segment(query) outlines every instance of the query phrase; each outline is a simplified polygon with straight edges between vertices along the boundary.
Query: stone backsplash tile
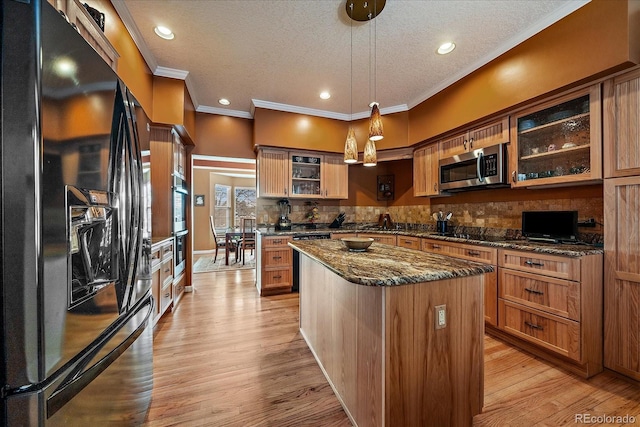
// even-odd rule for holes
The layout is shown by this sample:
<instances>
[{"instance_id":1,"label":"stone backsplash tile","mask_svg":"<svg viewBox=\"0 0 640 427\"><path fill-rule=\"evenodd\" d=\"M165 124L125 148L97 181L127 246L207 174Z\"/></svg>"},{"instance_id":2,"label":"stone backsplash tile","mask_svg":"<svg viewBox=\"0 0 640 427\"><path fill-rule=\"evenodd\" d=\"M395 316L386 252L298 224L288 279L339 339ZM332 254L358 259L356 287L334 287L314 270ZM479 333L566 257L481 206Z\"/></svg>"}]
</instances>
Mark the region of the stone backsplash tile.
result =
<instances>
[{"instance_id":1,"label":"stone backsplash tile","mask_svg":"<svg viewBox=\"0 0 640 427\"><path fill-rule=\"evenodd\" d=\"M435 224L432 213L442 211L443 213L452 212L451 227L473 227L521 230L521 216L523 211L536 210L578 210L579 221L594 218L596 222L596 228L579 229L580 232L603 235L603 198L595 198L560 199L527 201L511 201L455 204L435 204L431 206L415 205L381 207L377 206L340 206L329 201L318 204L318 216L317 223L331 223L337 214L344 211L346 215L345 223L377 223L380 215L388 213L394 223L423 225ZM258 199L257 208L258 223L274 224L278 221L279 212L275 200ZM310 208L302 201L292 201L292 211L289 217L293 223L307 223L306 215Z\"/></svg>"}]
</instances>

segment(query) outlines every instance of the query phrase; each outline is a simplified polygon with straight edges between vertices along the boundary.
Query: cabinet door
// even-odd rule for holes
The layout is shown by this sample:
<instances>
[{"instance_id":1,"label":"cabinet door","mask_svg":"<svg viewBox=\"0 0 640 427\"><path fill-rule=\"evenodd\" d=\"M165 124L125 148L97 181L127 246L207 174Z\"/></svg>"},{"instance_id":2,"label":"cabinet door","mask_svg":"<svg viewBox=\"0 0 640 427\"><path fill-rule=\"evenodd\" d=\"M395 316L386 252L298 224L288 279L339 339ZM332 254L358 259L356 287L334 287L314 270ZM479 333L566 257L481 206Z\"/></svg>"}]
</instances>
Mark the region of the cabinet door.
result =
<instances>
[{"instance_id":1,"label":"cabinet door","mask_svg":"<svg viewBox=\"0 0 640 427\"><path fill-rule=\"evenodd\" d=\"M311 198L316 199L322 197L321 190L321 180L322 164L324 160L323 155L298 152L289 152L290 164L290 186L290 197L297 198Z\"/></svg>"},{"instance_id":2,"label":"cabinet door","mask_svg":"<svg viewBox=\"0 0 640 427\"><path fill-rule=\"evenodd\" d=\"M614 177L640 175L640 69L620 76L604 83L604 132L606 144L604 152L604 159L605 177Z\"/></svg>"},{"instance_id":3,"label":"cabinet door","mask_svg":"<svg viewBox=\"0 0 640 427\"><path fill-rule=\"evenodd\" d=\"M414 174L413 178L414 186L414 196L433 196L439 194L439 143L434 143L425 147L419 149L414 152L413 162Z\"/></svg>"},{"instance_id":4,"label":"cabinet door","mask_svg":"<svg viewBox=\"0 0 640 427\"><path fill-rule=\"evenodd\" d=\"M186 166L186 149L180 137L175 130L172 130L173 140L173 171L177 173L183 178L185 178Z\"/></svg>"},{"instance_id":5,"label":"cabinet door","mask_svg":"<svg viewBox=\"0 0 640 427\"><path fill-rule=\"evenodd\" d=\"M562 96L527 109L515 115L511 130L511 140L510 161L512 173L512 187L528 187L564 184L584 184L601 182L602 176L602 131L600 85L595 85Z\"/></svg>"},{"instance_id":6,"label":"cabinet door","mask_svg":"<svg viewBox=\"0 0 640 427\"><path fill-rule=\"evenodd\" d=\"M289 192L289 157L287 151L279 150L272 150L264 149L259 151L257 158L258 192L258 197L287 197Z\"/></svg>"},{"instance_id":7,"label":"cabinet door","mask_svg":"<svg viewBox=\"0 0 640 427\"><path fill-rule=\"evenodd\" d=\"M469 138L468 145L469 151L494 145L509 142L509 117L507 116L469 131Z\"/></svg>"},{"instance_id":8,"label":"cabinet door","mask_svg":"<svg viewBox=\"0 0 640 427\"><path fill-rule=\"evenodd\" d=\"M450 157L464 153L468 151L469 141L469 132L465 131L465 132L448 138L440 141L440 152L441 158L446 158Z\"/></svg>"},{"instance_id":9,"label":"cabinet door","mask_svg":"<svg viewBox=\"0 0 640 427\"><path fill-rule=\"evenodd\" d=\"M348 164L344 164L344 159L342 155L337 156L331 155L324 155L324 161L322 165L321 175L322 179L322 184L321 188L323 192L322 196L325 198L336 199L348 199Z\"/></svg>"},{"instance_id":10,"label":"cabinet door","mask_svg":"<svg viewBox=\"0 0 640 427\"><path fill-rule=\"evenodd\" d=\"M640 176L624 178L606 179L604 185L604 203L607 208L604 213L605 261L605 303L604 307L605 317L604 333L605 341L605 366L640 381L640 378L640 303Z\"/></svg>"}]
</instances>

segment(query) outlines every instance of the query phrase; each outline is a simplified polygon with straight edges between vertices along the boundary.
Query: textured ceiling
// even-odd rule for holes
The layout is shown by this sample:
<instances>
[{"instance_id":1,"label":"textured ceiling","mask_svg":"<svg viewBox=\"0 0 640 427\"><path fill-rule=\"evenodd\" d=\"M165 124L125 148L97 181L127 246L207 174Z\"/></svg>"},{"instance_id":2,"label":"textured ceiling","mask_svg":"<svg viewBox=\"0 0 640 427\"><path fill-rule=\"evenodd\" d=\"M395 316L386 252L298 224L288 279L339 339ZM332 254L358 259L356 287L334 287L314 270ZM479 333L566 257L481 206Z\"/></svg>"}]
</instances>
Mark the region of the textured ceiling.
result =
<instances>
[{"instance_id":1,"label":"textured ceiling","mask_svg":"<svg viewBox=\"0 0 640 427\"><path fill-rule=\"evenodd\" d=\"M379 102L383 114L410 108L585 4L583 0L388 0L382 13L370 23L351 22L345 11L345 0L111 0L132 34L154 74L184 78L199 111L250 117L252 99L255 105L287 111L296 111L347 120L368 115L368 103L374 98ZM153 30L157 24L172 28L176 36L171 42L157 37ZM437 46L446 41L454 41L457 47L450 55L436 55ZM225 108L216 102L221 97L228 98L232 104ZM319 92L328 90L332 96L327 100L319 99Z\"/></svg>"}]
</instances>

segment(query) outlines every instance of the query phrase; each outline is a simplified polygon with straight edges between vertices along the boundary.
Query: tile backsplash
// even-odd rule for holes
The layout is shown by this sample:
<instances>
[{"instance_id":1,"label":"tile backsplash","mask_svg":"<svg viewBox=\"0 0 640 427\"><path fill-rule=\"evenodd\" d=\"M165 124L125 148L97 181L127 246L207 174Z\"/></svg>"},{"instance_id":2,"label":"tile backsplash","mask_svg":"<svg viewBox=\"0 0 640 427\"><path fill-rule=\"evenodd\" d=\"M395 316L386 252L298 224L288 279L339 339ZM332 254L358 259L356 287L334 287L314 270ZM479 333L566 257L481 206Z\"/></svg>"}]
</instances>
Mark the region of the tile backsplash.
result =
<instances>
[{"instance_id":1,"label":"tile backsplash","mask_svg":"<svg viewBox=\"0 0 640 427\"><path fill-rule=\"evenodd\" d=\"M385 207L375 206L341 206L332 201L319 201L317 223L331 223L338 213L346 212L346 223L377 223L381 214L389 213L393 222L405 224L434 224L432 213L441 210L445 213L452 211L451 226L458 226L488 228L521 229L521 215L523 211L577 210L579 221L595 218L596 228L582 228L578 231L593 234L603 235L603 198L592 198L557 199L528 201L512 201L446 204L394 206ZM262 224L276 224L279 213L275 200L258 199L257 208L258 222ZM306 215L310 208L304 201L291 200L292 211L289 217L293 223L307 223Z\"/></svg>"}]
</instances>

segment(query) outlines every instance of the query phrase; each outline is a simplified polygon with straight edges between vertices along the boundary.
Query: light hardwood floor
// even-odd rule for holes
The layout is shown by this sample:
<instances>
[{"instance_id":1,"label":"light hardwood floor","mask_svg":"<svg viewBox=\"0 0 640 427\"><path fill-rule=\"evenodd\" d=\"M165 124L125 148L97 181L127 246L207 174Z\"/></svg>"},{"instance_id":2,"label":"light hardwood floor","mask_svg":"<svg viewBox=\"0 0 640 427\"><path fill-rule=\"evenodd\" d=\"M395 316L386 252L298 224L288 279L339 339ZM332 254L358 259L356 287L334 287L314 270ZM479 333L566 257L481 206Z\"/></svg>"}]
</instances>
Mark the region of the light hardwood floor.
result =
<instances>
[{"instance_id":1,"label":"light hardwood floor","mask_svg":"<svg viewBox=\"0 0 640 427\"><path fill-rule=\"evenodd\" d=\"M255 270L241 270L232 272L203 273L194 275L194 292L185 295L173 312L166 315L156 326L154 346L154 379L153 398L145 426L350 426L349 421L298 331L298 294L259 298L254 286ZM640 425L640 384L620 379L610 373L601 374L587 381L552 366L493 338L485 336L485 404L483 413L474 417L474 426L550 426L575 425L576 414L623 416L627 414L635 417L635 425ZM621 422L607 425L626 425Z\"/></svg>"}]
</instances>

